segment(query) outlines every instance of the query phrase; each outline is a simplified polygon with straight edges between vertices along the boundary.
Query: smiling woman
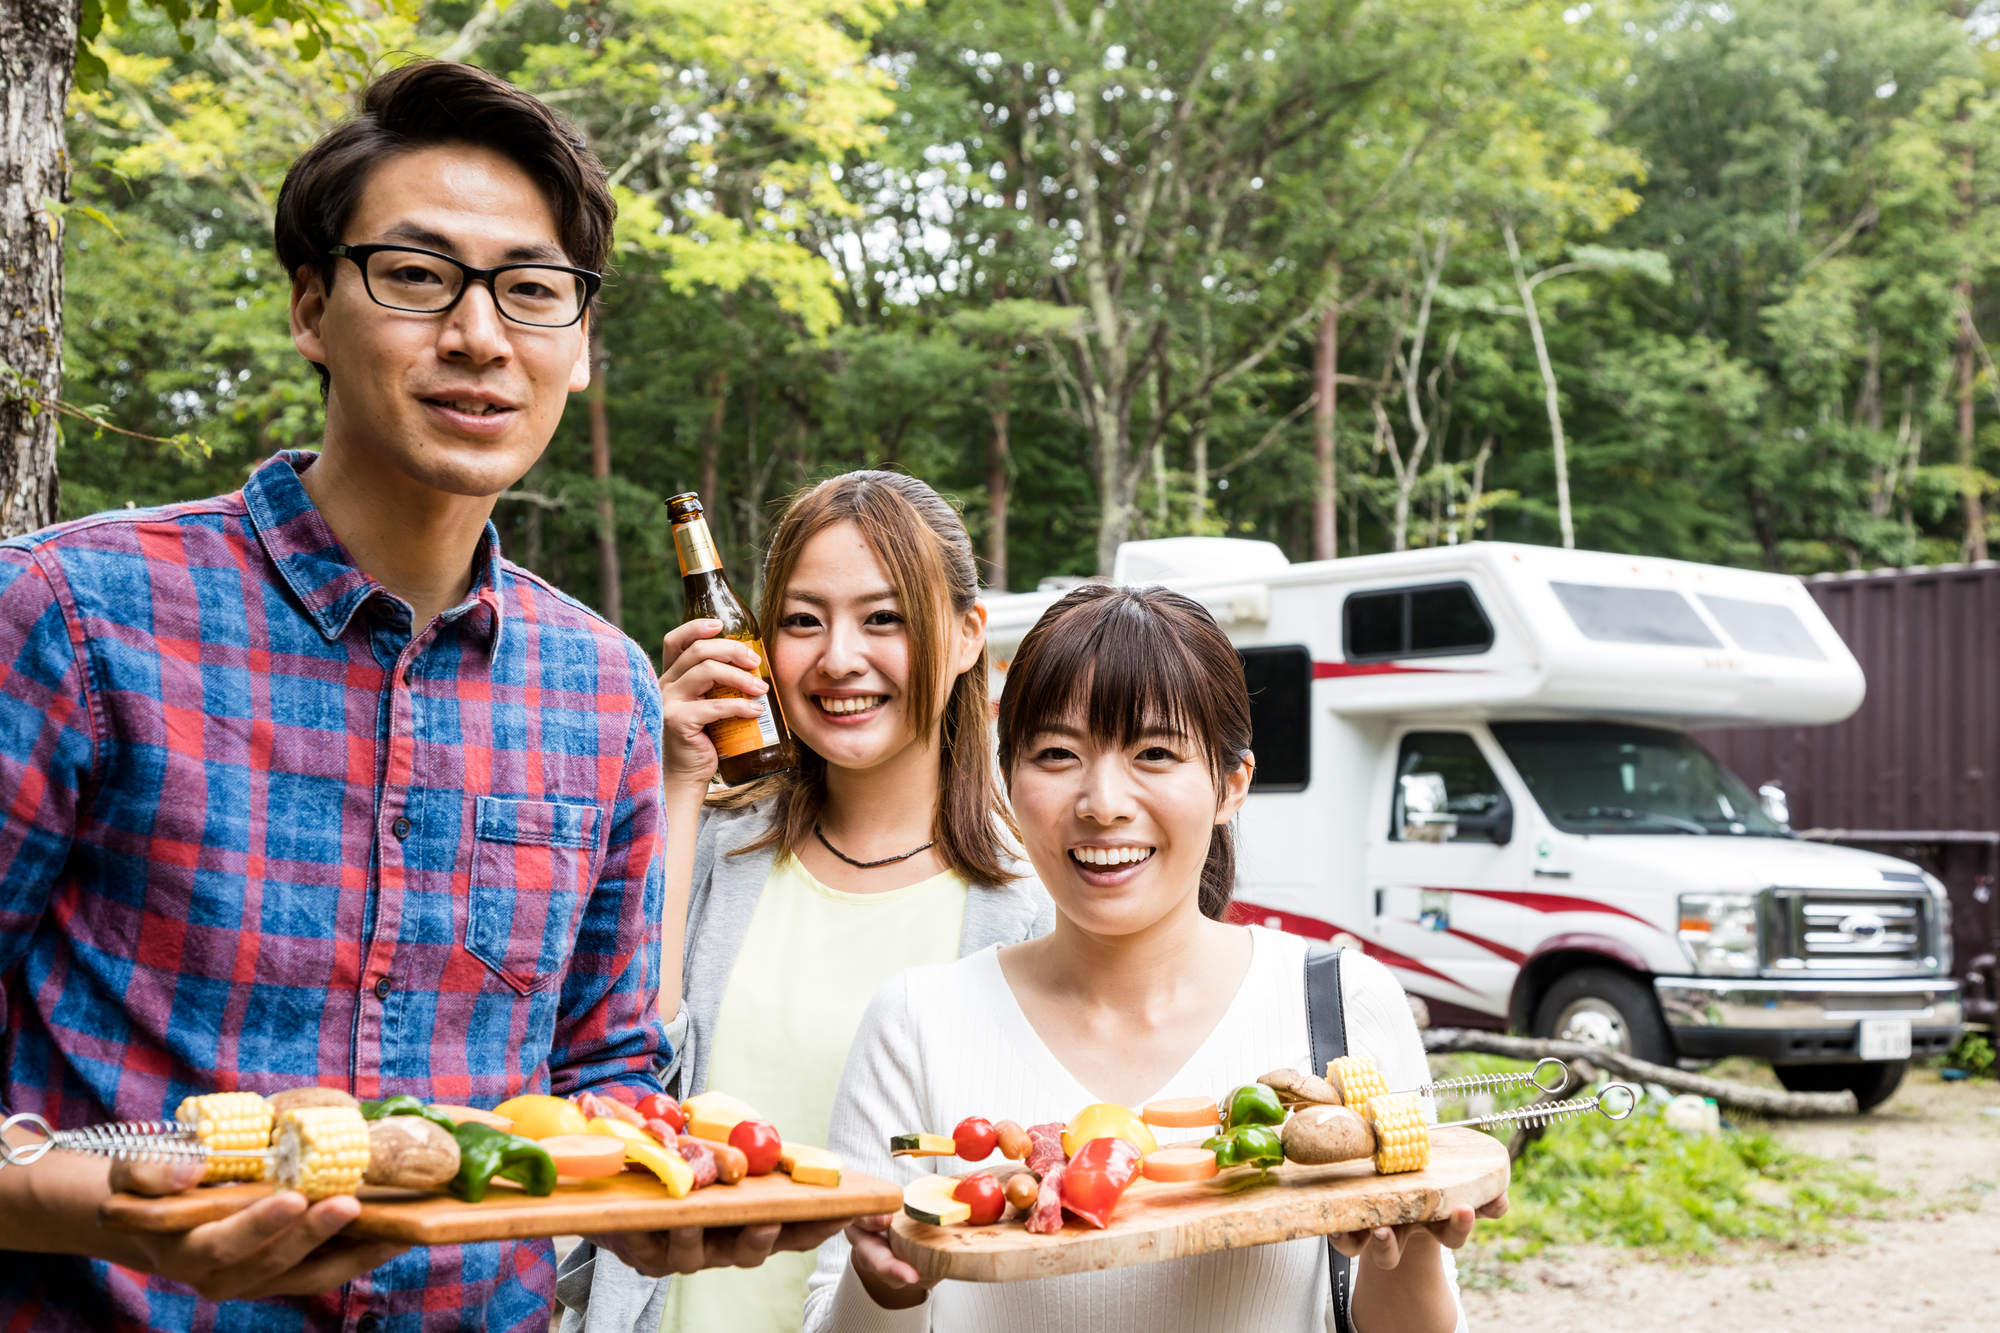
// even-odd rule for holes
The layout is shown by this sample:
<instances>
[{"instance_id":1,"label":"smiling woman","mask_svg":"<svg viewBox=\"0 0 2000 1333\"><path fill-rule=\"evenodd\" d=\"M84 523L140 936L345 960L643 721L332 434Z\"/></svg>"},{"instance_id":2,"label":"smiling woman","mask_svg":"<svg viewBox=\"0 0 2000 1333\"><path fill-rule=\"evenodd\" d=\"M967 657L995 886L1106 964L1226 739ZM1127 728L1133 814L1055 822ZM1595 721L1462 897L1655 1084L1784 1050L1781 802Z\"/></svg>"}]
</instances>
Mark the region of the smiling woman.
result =
<instances>
[{"instance_id":1,"label":"smiling woman","mask_svg":"<svg viewBox=\"0 0 2000 1333\"><path fill-rule=\"evenodd\" d=\"M854 1168L908 1184L915 1166L890 1156L890 1137L912 1126L949 1126L968 1114L1069 1128L1032 1167L1043 1178L1028 1230L1060 1230L1063 1212L1102 1227L1108 1209L1086 1178L1105 1175L1090 1119L1184 1099L1213 1107L1215 1094L1275 1070L1314 1072L1303 973L1308 942L1294 935L1225 923L1234 862L1228 826L1246 798L1254 764L1244 672L1228 640L1200 605L1167 589L1093 585L1074 590L1046 611L1015 653L999 715L1000 761L1026 850L1058 913L1052 933L941 965L914 968L883 986L869 1006L842 1078L828 1144ZM883 1218L861 1220L820 1251L805 1320L812 1333L1030 1328L1040 1333L1147 1333L1169 1327L1224 1333L1350 1329L1332 1303L1328 1245L1313 1237L1131 1267L1001 1283L931 1282L891 1251ZM1359 1260L1352 1328L1437 1333L1462 1327L1448 1254L1471 1234L1475 1213L1463 1207L1448 1220L1337 1237L1338 1253ZM1425 1056L1402 991L1382 964L1345 952L1335 959L1347 1050L1371 1056L1395 1087L1426 1081Z\"/></svg>"},{"instance_id":2,"label":"smiling woman","mask_svg":"<svg viewBox=\"0 0 2000 1333\"><path fill-rule=\"evenodd\" d=\"M798 766L733 790L710 791L718 760L704 727L717 719L754 715L766 686L749 645L719 636L720 621L691 621L666 638L662 676L669 916L686 913L682 976L669 963L662 997L681 996L673 1034L680 1095L722 1089L753 1106L791 1142L825 1143L836 1085L869 997L898 971L1029 938L1050 928L1054 909L1013 853L1014 836L993 768L984 619L971 543L955 510L929 486L906 475L866 470L832 478L796 498L773 532L758 620L767 630L768 667L798 751ZM565 1271L593 1262L588 1327L776 1333L799 1328L811 1256L779 1253L757 1270L707 1270L656 1287L631 1272L685 1273L694 1250L640 1252L621 1243L618 1262L572 1258ZM745 697L707 698L718 684Z\"/></svg>"}]
</instances>

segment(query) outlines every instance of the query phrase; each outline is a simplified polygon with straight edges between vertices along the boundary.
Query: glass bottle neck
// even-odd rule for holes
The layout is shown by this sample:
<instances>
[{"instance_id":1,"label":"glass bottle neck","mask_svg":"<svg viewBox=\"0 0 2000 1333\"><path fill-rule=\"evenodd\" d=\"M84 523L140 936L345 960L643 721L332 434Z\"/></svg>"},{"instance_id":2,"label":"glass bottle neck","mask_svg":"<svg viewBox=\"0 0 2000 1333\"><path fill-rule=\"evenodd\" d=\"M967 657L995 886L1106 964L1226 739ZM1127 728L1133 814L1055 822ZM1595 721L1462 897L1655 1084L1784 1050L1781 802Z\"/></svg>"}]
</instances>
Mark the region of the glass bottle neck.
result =
<instances>
[{"instance_id":1,"label":"glass bottle neck","mask_svg":"<svg viewBox=\"0 0 2000 1333\"><path fill-rule=\"evenodd\" d=\"M721 569L722 563L705 519L697 517L673 527L673 539L682 574L686 576Z\"/></svg>"}]
</instances>

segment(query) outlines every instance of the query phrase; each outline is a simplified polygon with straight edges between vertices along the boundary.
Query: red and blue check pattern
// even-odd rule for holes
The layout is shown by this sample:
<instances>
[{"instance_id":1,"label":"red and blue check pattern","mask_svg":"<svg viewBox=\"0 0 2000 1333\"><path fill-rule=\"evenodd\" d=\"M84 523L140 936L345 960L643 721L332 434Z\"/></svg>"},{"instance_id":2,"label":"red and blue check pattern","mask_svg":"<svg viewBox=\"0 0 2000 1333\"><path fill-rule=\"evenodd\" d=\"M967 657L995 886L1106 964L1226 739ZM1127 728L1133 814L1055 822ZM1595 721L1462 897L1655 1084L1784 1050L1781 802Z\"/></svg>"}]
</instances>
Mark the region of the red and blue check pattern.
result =
<instances>
[{"instance_id":1,"label":"red and blue check pattern","mask_svg":"<svg viewBox=\"0 0 2000 1333\"><path fill-rule=\"evenodd\" d=\"M407 1092L431 1101L489 1106L518 1093L625 1085L651 1092L667 1044L655 1010L663 897L657 686L643 652L591 612L502 558L489 525L468 599L413 635L410 609L356 567L308 498L299 476L315 456L286 453L261 466L241 492L206 502L96 515L0 545L0 1106L68 1125L169 1116L188 1093L326 1084L368 1099ZM549 1242L417 1249L339 1292L309 1300L209 1305L184 1287L75 1257L0 1255L0 1329L341 1329L354 1333L547 1328L555 1278Z\"/></svg>"}]
</instances>

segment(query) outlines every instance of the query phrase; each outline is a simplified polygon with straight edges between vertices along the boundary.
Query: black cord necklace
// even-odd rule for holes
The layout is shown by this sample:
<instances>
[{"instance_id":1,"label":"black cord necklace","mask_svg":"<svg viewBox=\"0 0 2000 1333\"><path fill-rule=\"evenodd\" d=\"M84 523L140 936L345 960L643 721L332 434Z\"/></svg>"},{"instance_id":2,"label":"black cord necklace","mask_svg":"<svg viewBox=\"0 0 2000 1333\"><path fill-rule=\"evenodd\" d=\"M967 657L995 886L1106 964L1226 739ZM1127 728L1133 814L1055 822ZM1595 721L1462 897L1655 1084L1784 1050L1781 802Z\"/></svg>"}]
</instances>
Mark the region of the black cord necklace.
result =
<instances>
[{"instance_id":1,"label":"black cord necklace","mask_svg":"<svg viewBox=\"0 0 2000 1333\"><path fill-rule=\"evenodd\" d=\"M876 868L905 861L931 848L935 843L934 839L908 852L879 860L866 862L858 860L842 852L827 840L817 821L814 827L815 835L826 849L838 858L851 866L864 869Z\"/></svg>"}]
</instances>

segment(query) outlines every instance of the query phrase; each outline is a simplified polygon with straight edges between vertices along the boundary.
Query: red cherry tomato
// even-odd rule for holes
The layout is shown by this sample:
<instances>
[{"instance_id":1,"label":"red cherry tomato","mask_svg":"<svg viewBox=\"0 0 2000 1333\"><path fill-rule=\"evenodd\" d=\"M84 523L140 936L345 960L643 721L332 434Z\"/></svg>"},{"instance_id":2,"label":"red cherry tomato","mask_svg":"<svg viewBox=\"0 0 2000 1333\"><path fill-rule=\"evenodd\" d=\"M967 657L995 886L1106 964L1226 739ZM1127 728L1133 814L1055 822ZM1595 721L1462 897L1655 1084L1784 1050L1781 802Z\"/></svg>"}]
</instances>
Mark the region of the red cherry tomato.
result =
<instances>
[{"instance_id":1,"label":"red cherry tomato","mask_svg":"<svg viewBox=\"0 0 2000 1333\"><path fill-rule=\"evenodd\" d=\"M685 1130L686 1118L677 1102L664 1094L655 1093L641 1099L637 1105L637 1111L642 1120L663 1120L673 1126L677 1134Z\"/></svg>"},{"instance_id":2,"label":"red cherry tomato","mask_svg":"<svg viewBox=\"0 0 2000 1333\"><path fill-rule=\"evenodd\" d=\"M954 1189L953 1198L970 1206L969 1222L973 1225L989 1225L999 1220L1007 1207L1004 1189L996 1178L989 1173L983 1172L965 1179Z\"/></svg>"},{"instance_id":3,"label":"red cherry tomato","mask_svg":"<svg viewBox=\"0 0 2000 1333\"><path fill-rule=\"evenodd\" d=\"M748 1174L752 1176L767 1175L777 1167L782 1151L782 1141L776 1128L767 1122L746 1120L736 1124L729 1133L728 1144L744 1153L748 1163Z\"/></svg>"},{"instance_id":4,"label":"red cherry tomato","mask_svg":"<svg viewBox=\"0 0 2000 1333\"><path fill-rule=\"evenodd\" d=\"M959 1123L952 1133L957 1156L963 1161L974 1162L986 1159L994 1150L998 1140L997 1132L989 1120L977 1117L969 1117Z\"/></svg>"}]
</instances>

